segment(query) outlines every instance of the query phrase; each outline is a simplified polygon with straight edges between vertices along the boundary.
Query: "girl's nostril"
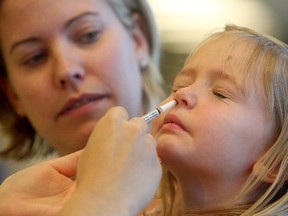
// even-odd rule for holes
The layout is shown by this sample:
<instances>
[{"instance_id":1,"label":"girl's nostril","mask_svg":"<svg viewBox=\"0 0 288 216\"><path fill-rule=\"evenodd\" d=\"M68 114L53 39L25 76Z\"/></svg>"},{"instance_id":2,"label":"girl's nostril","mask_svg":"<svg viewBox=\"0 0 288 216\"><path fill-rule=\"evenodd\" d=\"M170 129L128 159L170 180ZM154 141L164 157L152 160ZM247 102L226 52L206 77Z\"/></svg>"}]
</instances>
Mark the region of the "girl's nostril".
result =
<instances>
[{"instance_id":1,"label":"girl's nostril","mask_svg":"<svg viewBox=\"0 0 288 216\"><path fill-rule=\"evenodd\" d=\"M181 101L183 105L184 104L186 107L188 104L187 100L182 99Z\"/></svg>"}]
</instances>

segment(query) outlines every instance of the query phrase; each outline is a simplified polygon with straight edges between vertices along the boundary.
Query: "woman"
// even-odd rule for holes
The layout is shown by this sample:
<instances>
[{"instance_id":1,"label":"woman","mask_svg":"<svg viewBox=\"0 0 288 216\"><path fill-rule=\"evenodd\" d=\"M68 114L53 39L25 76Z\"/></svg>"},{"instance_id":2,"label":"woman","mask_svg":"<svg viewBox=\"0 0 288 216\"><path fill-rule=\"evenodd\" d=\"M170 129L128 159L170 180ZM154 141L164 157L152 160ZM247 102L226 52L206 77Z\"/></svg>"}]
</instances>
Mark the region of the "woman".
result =
<instances>
[{"instance_id":1,"label":"woman","mask_svg":"<svg viewBox=\"0 0 288 216\"><path fill-rule=\"evenodd\" d=\"M161 86L162 79L157 69L159 65L159 45L157 32L151 11L145 0L83 0L79 1L71 0L54 0L50 1L42 0L24 0L20 3L13 0L0 0L0 39L1 49L0 60L0 104L1 108L0 119L1 126L9 142L0 155L5 158L20 159L26 159L36 155L44 155L53 151L62 156L80 150L85 146L92 131L98 121L110 107L122 106L127 110L130 117L140 116L157 105L163 94Z\"/></svg>"},{"instance_id":2,"label":"woman","mask_svg":"<svg viewBox=\"0 0 288 216\"><path fill-rule=\"evenodd\" d=\"M36 0L24 1L20 3L12 0L1 0L0 5L0 41L1 45L0 94L1 107L0 122L9 141L7 148L0 155L6 158L22 159L30 157L38 153L44 154L54 149L61 155L65 155L81 149L85 146L91 132L97 122L109 108L119 105L127 109L130 117L139 116L156 105L163 93L160 86L161 78L157 69L159 61L159 47L157 33L149 8L144 0L124 0L120 1L108 0L80 1L68 0L54 1ZM49 144L50 148L45 148L45 141Z\"/></svg>"}]
</instances>

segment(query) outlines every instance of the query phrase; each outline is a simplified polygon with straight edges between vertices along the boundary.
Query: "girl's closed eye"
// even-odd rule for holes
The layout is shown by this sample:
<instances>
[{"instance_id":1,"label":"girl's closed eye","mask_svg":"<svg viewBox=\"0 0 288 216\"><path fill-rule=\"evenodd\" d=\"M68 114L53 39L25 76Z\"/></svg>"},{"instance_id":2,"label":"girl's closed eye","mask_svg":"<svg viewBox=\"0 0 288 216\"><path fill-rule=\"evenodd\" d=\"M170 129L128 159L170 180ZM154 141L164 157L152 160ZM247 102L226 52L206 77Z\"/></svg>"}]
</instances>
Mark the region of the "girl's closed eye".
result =
<instances>
[{"instance_id":1,"label":"girl's closed eye","mask_svg":"<svg viewBox=\"0 0 288 216\"><path fill-rule=\"evenodd\" d=\"M220 99L227 99L231 98L231 94L227 91L223 89L210 89L210 90L213 94L214 95Z\"/></svg>"},{"instance_id":2,"label":"girl's closed eye","mask_svg":"<svg viewBox=\"0 0 288 216\"><path fill-rule=\"evenodd\" d=\"M173 86L172 87L172 93L175 93L179 90L184 88L188 88L187 87L192 85L192 82L184 81L177 81L179 82L174 82Z\"/></svg>"},{"instance_id":3,"label":"girl's closed eye","mask_svg":"<svg viewBox=\"0 0 288 216\"><path fill-rule=\"evenodd\" d=\"M188 86L173 86L172 91L172 93L175 93L179 90L187 87Z\"/></svg>"}]
</instances>

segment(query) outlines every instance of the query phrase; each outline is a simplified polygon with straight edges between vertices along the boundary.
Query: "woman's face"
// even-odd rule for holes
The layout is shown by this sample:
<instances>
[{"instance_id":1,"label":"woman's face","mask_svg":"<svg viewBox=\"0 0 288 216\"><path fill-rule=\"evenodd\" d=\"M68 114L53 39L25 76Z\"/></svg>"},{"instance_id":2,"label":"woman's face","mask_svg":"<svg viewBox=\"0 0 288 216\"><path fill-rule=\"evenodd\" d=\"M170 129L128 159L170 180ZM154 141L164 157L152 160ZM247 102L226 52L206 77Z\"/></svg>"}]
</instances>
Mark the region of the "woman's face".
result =
<instances>
[{"instance_id":1,"label":"woman's face","mask_svg":"<svg viewBox=\"0 0 288 216\"><path fill-rule=\"evenodd\" d=\"M66 154L84 147L89 136L95 124L111 106L122 106L126 108L131 116L141 115L143 110L141 75L139 63L143 58L147 58L148 52L147 42L140 29L136 27L130 33L126 30L105 0L27 0L20 2L11 0L7 0L1 5L0 32L1 50L7 69L12 91L9 95L11 102L22 114L28 118L39 134L46 138L61 154Z\"/></svg>"},{"instance_id":2,"label":"woman's face","mask_svg":"<svg viewBox=\"0 0 288 216\"><path fill-rule=\"evenodd\" d=\"M275 133L273 129L274 123L270 116L264 92L262 79L260 74L247 77L245 84L239 80L241 76L236 75L235 70L242 58L248 55L247 51L251 45L246 42L240 42L233 51L227 55L227 49L234 41L230 39L218 39L203 46L192 56L174 81L172 94L166 101L175 98L178 102L177 106L155 120L153 131L156 136L158 145L157 150L163 164L168 167L177 179L187 183L198 182L200 187L215 184L225 186L225 188L221 188L221 196L227 192L234 193L248 177L254 164L273 142Z\"/></svg>"}]
</instances>

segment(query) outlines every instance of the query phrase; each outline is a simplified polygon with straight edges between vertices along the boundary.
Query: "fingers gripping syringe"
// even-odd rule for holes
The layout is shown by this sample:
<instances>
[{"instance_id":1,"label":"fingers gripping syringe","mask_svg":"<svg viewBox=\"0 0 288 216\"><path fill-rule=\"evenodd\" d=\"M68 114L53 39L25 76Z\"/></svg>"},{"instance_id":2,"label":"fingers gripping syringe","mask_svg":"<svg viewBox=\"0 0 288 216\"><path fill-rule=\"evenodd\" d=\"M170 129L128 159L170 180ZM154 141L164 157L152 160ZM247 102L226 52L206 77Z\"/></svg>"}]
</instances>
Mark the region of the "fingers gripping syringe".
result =
<instances>
[{"instance_id":1,"label":"fingers gripping syringe","mask_svg":"<svg viewBox=\"0 0 288 216\"><path fill-rule=\"evenodd\" d=\"M158 116L162 113L165 112L176 105L177 104L176 100L171 100L173 101L170 101L165 104L158 107L152 111L148 113L141 117L148 123L149 122Z\"/></svg>"}]
</instances>

